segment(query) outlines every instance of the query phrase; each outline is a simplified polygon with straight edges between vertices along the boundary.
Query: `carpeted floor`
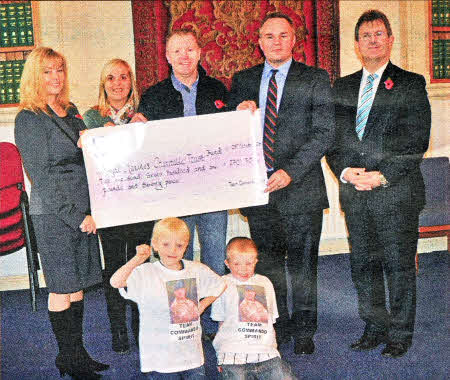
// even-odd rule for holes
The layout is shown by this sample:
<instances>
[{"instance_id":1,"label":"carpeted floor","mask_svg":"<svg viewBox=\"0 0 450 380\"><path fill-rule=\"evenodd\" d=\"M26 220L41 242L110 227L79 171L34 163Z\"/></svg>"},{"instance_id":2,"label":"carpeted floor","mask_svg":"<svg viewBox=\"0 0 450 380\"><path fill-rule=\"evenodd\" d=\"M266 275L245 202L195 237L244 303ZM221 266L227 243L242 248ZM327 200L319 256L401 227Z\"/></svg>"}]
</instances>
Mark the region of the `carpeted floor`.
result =
<instances>
[{"instance_id":1,"label":"carpeted floor","mask_svg":"<svg viewBox=\"0 0 450 380\"><path fill-rule=\"evenodd\" d=\"M412 346L405 357L397 359L387 359L380 355L382 347L369 352L353 352L347 346L361 335L363 326L357 315L356 295L350 277L348 255L320 256L319 261L319 328L315 337L316 353L309 356L296 356L293 352L293 342L282 346L281 351L284 358L291 363L295 373L302 379L401 380L436 380L449 378L449 333L448 252L434 252L420 255L420 273L417 279L418 289L416 331ZM44 289L39 296L37 313L31 312L28 291L9 291L0 293L1 309L1 365L0 380L33 380L58 378L59 374L54 365L57 348L48 319L46 303L47 294ZM103 379L141 379L146 378L140 373L137 347L133 343L131 353L122 356L112 351L105 302L102 289L97 287L86 294L85 339L86 346L93 357L111 365L110 369L104 372ZM205 346L206 362L211 365L214 353L211 344Z\"/></svg>"}]
</instances>

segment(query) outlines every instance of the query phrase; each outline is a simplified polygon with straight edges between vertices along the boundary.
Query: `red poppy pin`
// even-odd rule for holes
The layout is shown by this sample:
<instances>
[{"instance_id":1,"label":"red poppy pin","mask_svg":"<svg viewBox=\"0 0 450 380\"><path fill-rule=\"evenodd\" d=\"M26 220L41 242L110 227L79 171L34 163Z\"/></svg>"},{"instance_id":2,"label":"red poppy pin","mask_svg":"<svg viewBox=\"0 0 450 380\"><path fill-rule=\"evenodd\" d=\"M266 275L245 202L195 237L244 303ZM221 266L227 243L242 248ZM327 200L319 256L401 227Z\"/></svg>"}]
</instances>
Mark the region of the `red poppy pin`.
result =
<instances>
[{"instance_id":1,"label":"red poppy pin","mask_svg":"<svg viewBox=\"0 0 450 380\"><path fill-rule=\"evenodd\" d=\"M83 118L80 114L76 114L75 117L79 119L83 120Z\"/></svg>"},{"instance_id":2,"label":"red poppy pin","mask_svg":"<svg viewBox=\"0 0 450 380\"><path fill-rule=\"evenodd\" d=\"M225 102L224 104L222 100L218 99L217 101L216 99L214 103L217 109L220 109L226 106Z\"/></svg>"},{"instance_id":3,"label":"red poppy pin","mask_svg":"<svg viewBox=\"0 0 450 380\"><path fill-rule=\"evenodd\" d=\"M391 90L393 88L394 84L394 83L390 77L384 82L386 90Z\"/></svg>"}]
</instances>

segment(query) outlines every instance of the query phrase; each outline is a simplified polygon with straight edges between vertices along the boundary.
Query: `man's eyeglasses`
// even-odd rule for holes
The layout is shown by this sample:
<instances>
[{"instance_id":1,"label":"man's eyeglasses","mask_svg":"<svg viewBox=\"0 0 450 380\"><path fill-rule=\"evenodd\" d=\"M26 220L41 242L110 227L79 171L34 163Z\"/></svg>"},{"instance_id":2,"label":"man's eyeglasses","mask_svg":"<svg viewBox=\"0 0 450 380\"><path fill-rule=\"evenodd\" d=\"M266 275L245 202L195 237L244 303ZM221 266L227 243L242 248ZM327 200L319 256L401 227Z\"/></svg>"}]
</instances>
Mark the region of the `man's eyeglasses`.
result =
<instances>
[{"instance_id":1,"label":"man's eyeglasses","mask_svg":"<svg viewBox=\"0 0 450 380\"><path fill-rule=\"evenodd\" d=\"M379 39L383 38L387 35L385 32L381 31L378 31L374 33L365 33L361 36L359 37L364 41L366 42L372 40L372 37L375 37L375 39Z\"/></svg>"}]
</instances>

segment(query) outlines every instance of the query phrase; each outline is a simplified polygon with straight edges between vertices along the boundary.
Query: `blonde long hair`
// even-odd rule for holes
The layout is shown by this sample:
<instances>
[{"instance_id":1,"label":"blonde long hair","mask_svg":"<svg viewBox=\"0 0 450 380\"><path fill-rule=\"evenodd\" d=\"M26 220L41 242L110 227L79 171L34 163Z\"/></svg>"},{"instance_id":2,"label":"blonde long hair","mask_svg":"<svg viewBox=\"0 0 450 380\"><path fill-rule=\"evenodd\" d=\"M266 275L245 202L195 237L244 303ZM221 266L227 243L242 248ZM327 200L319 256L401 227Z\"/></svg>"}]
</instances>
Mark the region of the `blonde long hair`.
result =
<instances>
[{"instance_id":1,"label":"blonde long hair","mask_svg":"<svg viewBox=\"0 0 450 380\"><path fill-rule=\"evenodd\" d=\"M20 84L20 99L19 110L24 109L28 109L37 112L41 111L47 113L47 93L44 84L43 74L46 67L55 62L61 63L65 75L63 88L57 96L57 102L65 109L70 108L69 94L68 73L66 59L62 54L48 47L40 47L34 49L28 56L25 63Z\"/></svg>"},{"instance_id":2,"label":"blonde long hair","mask_svg":"<svg viewBox=\"0 0 450 380\"><path fill-rule=\"evenodd\" d=\"M98 104L98 109L101 115L104 117L106 116L110 106L107 99L107 95L105 89L105 84L107 77L111 72L113 68L120 65L124 66L127 70L130 78L131 84L131 89L127 99L131 101L134 110L137 110L139 103L139 97L137 89L135 77L132 69L130 65L124 60L117 58L112 59L105 64L101 72L100 77L99 91Z\"/></svg>"}]
</instances>

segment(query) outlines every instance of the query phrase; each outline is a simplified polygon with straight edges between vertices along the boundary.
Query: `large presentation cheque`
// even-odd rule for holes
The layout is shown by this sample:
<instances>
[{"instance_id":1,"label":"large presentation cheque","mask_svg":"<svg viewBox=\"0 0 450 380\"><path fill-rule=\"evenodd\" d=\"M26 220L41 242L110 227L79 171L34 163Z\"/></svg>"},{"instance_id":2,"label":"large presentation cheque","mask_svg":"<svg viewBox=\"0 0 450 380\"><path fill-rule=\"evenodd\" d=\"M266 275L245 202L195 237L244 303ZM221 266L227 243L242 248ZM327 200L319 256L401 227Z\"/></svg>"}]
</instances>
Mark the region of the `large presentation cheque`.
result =
<instances>
[{"instance_id":1,"label":"large presentation cheque","mask_svg":"<svg viewBox=\"0 0 450 380\"><path fill-rule=\"evenodd\" d=\"M83 151L88 179L92 214L99 228L153 220L171 216L180 216L266 204L268 200L268 194L264 192L267 178L261 143L262 131L259 112L236 111L222 113L130 124L123 126L92 129L82 135Z\"/></svg>"}]
</instances>

